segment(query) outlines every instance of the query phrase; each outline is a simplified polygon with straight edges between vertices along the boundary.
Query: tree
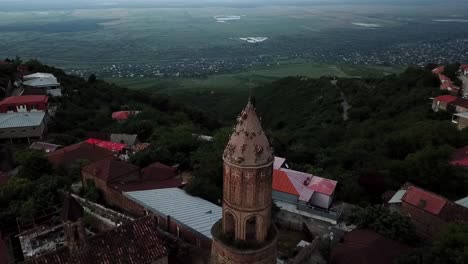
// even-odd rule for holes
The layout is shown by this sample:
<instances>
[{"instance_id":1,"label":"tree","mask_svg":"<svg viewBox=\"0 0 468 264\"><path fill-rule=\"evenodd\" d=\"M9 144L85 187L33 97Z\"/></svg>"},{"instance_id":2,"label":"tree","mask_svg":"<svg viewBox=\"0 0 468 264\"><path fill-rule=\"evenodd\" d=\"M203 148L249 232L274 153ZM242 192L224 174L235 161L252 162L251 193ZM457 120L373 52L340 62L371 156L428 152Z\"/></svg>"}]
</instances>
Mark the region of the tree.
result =
<instances>
[{"instance_id":1,"label":"tree","mask_svg":"<svg viewBox=\"0 0 468 264\"><path fill-rule=\"evenodd\" d=\"M43 152L35 150L25 150L23 151L19 151L15 153L15 161L21 165L20 169L17 176L19 177L26 178L31 180L35 180L39 178L45 174L49 174L49 175L53 173L53 168L51 164L45 156Z\"/></svg>"},{"instance_id":2,"label":"tree","mask_svg":"<svg viewBox=\"0 0 468 264\"><path fill-rule=\"evenodd\" d=\"M370 206L365 208L357 208L351 215L349 219L351 223L355 224L360 228L368 228L390 239L404 242L413 245L418 242L414 227L409 218L401 215L397 213L391 212L387 209L381 206Z\"/></svg>"},{"instance_id":3,"label":"tree","mask_svg":"<svg viewBox=\"0 0 468 264\"><path fill-rule=\"evenodd\" d=\"M451 223L439 233L431 245L417 249L405 256L400 257L397 261L398 264L463 264L468 263L468 223Z\"/></svg>"},{"instance_id":4,"label":"tree","mask_svg":"<svg viewBox=\"0 0 468 264\"><path fill-rule=\"evenodd\" d=\"M91 74L88 79L88 83L92 83L91 84L96 82L97 80L97 78L95 74Z\"/></svg>"}]
</instances>

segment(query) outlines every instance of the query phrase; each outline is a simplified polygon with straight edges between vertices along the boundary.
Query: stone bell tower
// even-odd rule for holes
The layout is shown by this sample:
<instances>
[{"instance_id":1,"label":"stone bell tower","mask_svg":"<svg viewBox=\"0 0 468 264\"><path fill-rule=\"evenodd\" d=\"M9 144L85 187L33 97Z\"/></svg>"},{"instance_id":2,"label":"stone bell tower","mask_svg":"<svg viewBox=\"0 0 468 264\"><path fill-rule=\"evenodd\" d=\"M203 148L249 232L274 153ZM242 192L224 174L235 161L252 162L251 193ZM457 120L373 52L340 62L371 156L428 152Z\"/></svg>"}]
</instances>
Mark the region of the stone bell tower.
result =
<instances>
[{"instance_id":1,"label":"stone bell tower","mask_svg":"<svg viewBox=\"0 0 468 264\"><path fill-rule=\"evenodd\" d=\"M223 155L224 167L223 206L223 218L213 228L212 264L231 263L235 264L246 263L265 264L276 263L276 228L271 223L272 181L273 163L274 159L271 148L252 103L250 101L240 114L235 127Z\"/></svg>"}]
</instances>

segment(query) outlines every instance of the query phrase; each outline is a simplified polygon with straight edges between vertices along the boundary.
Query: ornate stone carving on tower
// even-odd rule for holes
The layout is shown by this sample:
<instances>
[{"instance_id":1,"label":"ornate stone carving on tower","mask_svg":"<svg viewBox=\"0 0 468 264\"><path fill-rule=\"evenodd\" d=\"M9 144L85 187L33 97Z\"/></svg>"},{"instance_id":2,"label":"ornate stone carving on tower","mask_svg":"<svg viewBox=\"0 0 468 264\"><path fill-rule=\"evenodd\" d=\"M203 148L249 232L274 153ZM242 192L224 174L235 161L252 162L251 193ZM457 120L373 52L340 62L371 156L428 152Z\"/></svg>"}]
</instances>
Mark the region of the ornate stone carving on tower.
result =
<instances>
[{"instance_id":1,"label":"ornate stone carving on tower","mask_svg":"<svg viewBox=\"0 0 468 264\"><path fill-rule=\"evenodd\" d=\"M223 154L224 166L223 207L223 219L213 226L212 264L230 263L237 264L265 264L276 263L277 252L276 247L276 228L271 223L272 181L273 163L274 159L271 148L252 103L250 101L237 119L237 123Z\"/></svg>"}]
</instances>

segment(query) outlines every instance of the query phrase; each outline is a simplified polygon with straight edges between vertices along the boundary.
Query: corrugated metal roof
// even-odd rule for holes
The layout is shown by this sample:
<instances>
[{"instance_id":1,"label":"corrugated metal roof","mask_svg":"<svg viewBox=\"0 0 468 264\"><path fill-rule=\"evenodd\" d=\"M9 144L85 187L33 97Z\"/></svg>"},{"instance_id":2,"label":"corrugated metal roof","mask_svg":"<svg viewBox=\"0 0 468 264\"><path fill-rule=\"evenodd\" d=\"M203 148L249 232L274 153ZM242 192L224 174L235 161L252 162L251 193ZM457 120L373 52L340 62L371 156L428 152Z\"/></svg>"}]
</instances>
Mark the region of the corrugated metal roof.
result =
<instances>
[{"instance_id":1,"label":"corrugated metal roof","mask_svg":"<svg viewBox=\"0 0 468 264\"><path fill-rule=\"evenodd\" d=\"M401 190L397 191L393 197L387 202L389 203L401 203L402 201L402 199L405 194L407 190Z\"/></svg>"},{"instance_id":2,"label":"corrugated metal roof","mask_svg":"<svg viewBox=\"0 0 468 264\"><path fill-rule=\"evenodd\" d=\"M276 169L280 169L284 164L286 160L285 158L277 157L275 155L274 160L273 168Z\"/></svg>"},{"instance_id":3,"label":"corrugated metal roof","mask_svg":"<svg viewBox=\"0 0 468 264\"><path fill-rule=\"evenodd\" d=\"M468 197L466 197L464 198L459 200L455 202L455 203L467 208L468 208Z\"/></svg>"},{"instance_id":4,"label":"corrugated metal roof","mask_svg":"<svg viewBox=\"0 0 468 264\"><path fill-rule=\"evenodd\" d=\"M44 73L38 72L36 73L23 76L23 80L29 80L39 78L52 78L56 80L55 76L53 74L49 73Z\"/></svg>"},{"instance_id":5,"label":"corrugated metal roof","mask_svg":"<svg viewBox=\"0 0 468 264\"><path fill-rule=\"evenodd\" d=\"M167 189L163 189L132 192L128 192L124 193L127 197L148 209L172 218L178 222L194 230L212 240L211 229L214 224L222 218L222 208L219 206L197 197L191 196L181 189L175 188L169 188Z\"/></svg>"},{"instance_id":6,"label":"corrugated metal roof","mask_svg":"<svg viewBox=\"0 0 468 264\"><path fill-rule=\"evenodd\" d=\"M56 80L55 78L47 77L40 77L42 78L37 78L33 79L23 82L24 85L34 87L52 86L56 86L59 85Z\"/></svg>"},{"instance_id":7,"label":"corrugated metal roof","mask_svg":"<svg viewBox=\"0 0 468 264\"><path fill-rule=\"evenodd\" d=\"M298 196L299 196L299 192L297 191L295 187L290 180L288 176L285 172L280 170L274 169L273 174L273 181L272 186L273 190L286 193L292 194Z\"/></svg>"},{"instance_id":8,"label":"corrugated metal roof","mask_svg":"<svg viewBox=\"0 0 468 264\"><path fill-rule=\"evenodd\" d=\"M444 198L424 190L413 186L410 186L407 191L405 195L402 197L402 201L404 201L412 205L422 209L426 211L435 215L438 215L447 202L447 199Z\"/></svg>"},{"instance_id":9,"label":"corrugated metal roof","mask_svg":"<svg viewBox=\"0 0 468 264\"><path fill-rule=\"evenodd\" d=\"M26 113L4 113L0 114L0 129L11 128L19 128L24 127L39 126L43 121L45 117L45 113L43 112L30 112Z\"/></svg>"}]
</instances>

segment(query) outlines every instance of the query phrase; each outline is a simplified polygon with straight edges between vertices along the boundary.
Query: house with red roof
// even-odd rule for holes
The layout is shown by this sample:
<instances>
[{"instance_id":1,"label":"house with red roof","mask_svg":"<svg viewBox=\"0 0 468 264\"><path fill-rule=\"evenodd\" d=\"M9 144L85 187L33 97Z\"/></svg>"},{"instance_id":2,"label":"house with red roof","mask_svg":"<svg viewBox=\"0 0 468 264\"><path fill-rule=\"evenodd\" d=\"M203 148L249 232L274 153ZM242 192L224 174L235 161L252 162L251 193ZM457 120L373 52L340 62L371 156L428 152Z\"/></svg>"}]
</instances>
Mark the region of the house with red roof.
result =
<instances>
[{"instance_id":1,"label":"house with red roof","mask_svg":"<svg viewBox=\"0 0 468 264\"><path fill-rule=\"evenodd\" d=\"M452 113L461 113L468 112L468 99L466 99L459 97L451 95L444 95L433 98L433 102L432 107L435 112L441 111L439 110L446 111Z\"/></svg>"},{"instance_id":2,"label":"house with red roof","mask_svg":"<svg viewBox=\"0 0 468 264\"><path fill-rule=\"evenodd\" d=\"M448 77L442 74L441 75L440 73L439 78L441 84L446 83L450 83L451 81L452 80Z\"/></svg>"},{"instance_id":3,"label":"house with red roof","mask_svg":"<svg viewBox=\"0 0 468 264\"><path fill-rule=\"evenodd\" d=\"M116 153L120 153L124 151L127 147L127 145L122 143L118 143L110 141L106 141L98 139L91 138L85 141L87 143L95 145L113 152Z\"/></svg>"},{"instance_id":4,"label":"house with red roof","mask_svg":"<svg viewBox=\"0 0 468 264\"><path fill-rule=\"evenodd\" d=\"M443 91L447 91L451 93L451 94L458 95L459 92L461 88L457 86L451 82L445 82L440 85L440 89Z\"/></svg>"},{"instance_id":5,"label":"house with red roof","mask_svg":"<svg viewBox=\"0 0 468 264\"><path fill-rule=\"evenodd\" d=\"M432 72L434 74L439 75L443 73L445 69L445 66L440 66L438 67L433 69Z\"/></svg>"},{"instance_id":6,"label":"house with red roof","mask_svg":"<svg viewBox=\"0 0 468 264\"><path fill-rule=\"evenodd\" d=\"M448 111L448 109L449 105L457 99L457 97L452 95L444 95L436 97L433 100L432 108L434 112L438 112L440 110L444 111Z\"/></svg>"},{"instance_id":7,"label":"house with red roof","mask_svg":"<svg viewBox=\"0 0 468 264\"><path fill-rule=\"evenodd\" d=\"M411 251L411 247L396 241L387 238L373 231L366 229L356 229L346 234L341 238L339 243L331 250L329 263L334 264L373 264L377 263L382 264L392 264L397 258L410 252Z\"/></svg>"},{"instance_id":8,"label":"house with red roof","mask_svg":"<svg viewBox=\"0 0 468 264\"><path fill-rule=\"evenodd\" d=\"M148 190L183 187L183 182L181 177L177 177L177 173L176 169L158 162L150 165L142 170L138 167L115 157L109 157L104 159L94 162L82 168L81 175L83 184L85 188L92 184L100 190L106 203L110 205L118 207L130 213L137 215L143 215L144 209L140 206L123 195L124 192L144 191Z\"/></svg>"},{"instance_id":9,"label":"house with red roof","mask_svg":"<svg viewBox=\"0 0 468 264\"><path fill-rule=\"evenodd\" d=\"M297 205L301 204L326 209L330 207L333 201L335 191L337 183L336 181L316 176L306 173L283 168L279 169L274 169L273 174L273 199L275 200Z\"/></svg>"},{"instance_id":10,"label":"house with red roof","mask_svg":"<svg viewBox=\"0 0 468 264\"><path fill-rule=\"evenodd\" d=\"M389 202L393 204L394 208L398 208L399 212L409 217L415 226L417 233L424 237L431 238L439 232L447 223L456 222L468 222L468 209L451 201L446 198L413 185L408 183L407 182L395 195Z\"/></svg>"},{"instance_id":11,"label":"house with red roof","mask_svg":"<svg viewBox=\"0 0 468 264\"><path fill-rule=\"evenodd\" d=\"M8 97L0 101L0 113L15 112L26 112L37 111L46 112L48 105L48 96L42 95L29 95L25 96L14 96Z\"/></svg>"},{"instance_id":12,"label":"house with red roof","mask_svg":"<svg viewBox=\"0 0 468 264\"><path fill-rule=\"evenodd\" d=\"M468 64L462 64L460 67L461 72L463 75L468 76Z\"/></svg>"},{"instance_id":13,"label":"house with red roof","mask_svg":"<svg viewBox=\"0 0 468 264\"><path fill-rule=\"evenodd\" d=\"M83 161L94 162L110 157L114 156L113 152L104 148L86 142L82 142L72 145L68 146L47 154L48 160L56 167L70 168L73 164L79 161Z\"/></svg>"},{"instance_id":14,"label":"house with red roof","mask_svg":"<svg viewBox=\"0 0 468 264\"><path fill-rule=\"evenodd\" d=\"M129 119L131 117L136 115L140 113L140 111L117 111L112 113L112 119L114 120L121 121L125 121Z\"/></svg>"}]
</instances>

